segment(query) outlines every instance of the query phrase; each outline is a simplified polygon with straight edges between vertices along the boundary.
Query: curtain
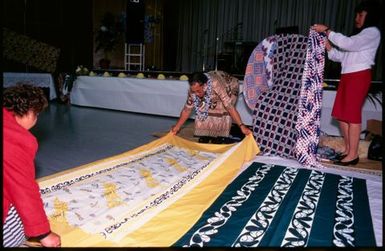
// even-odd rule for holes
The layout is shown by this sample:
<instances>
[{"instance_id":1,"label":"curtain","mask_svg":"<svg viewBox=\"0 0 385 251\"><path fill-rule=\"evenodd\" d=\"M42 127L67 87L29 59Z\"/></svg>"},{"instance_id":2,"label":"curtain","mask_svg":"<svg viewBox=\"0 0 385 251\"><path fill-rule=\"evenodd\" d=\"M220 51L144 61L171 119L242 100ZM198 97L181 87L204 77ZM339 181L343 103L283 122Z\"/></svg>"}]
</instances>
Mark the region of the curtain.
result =
<instances>
[{"instance_id":1,"label":"curtain","mask_svg":"<svg viewBox=\"0 0 385 251\"><path fill-rule=\"evenodd\" d=\"M275 33L276 28L292 26L298 26L299 33L306 36L311 25L315 23L323 23L328 25L335 31L345 34L350 34L353 28L355 15L354 9L360 0L185 0L181 1L175 1L179 6L177 62L177 70L184 72L215 69L217 64L216 56L223 52L223 47L226 42L254 41L256 44L265 38ZM381 57L377 56L377 65L383 65L379 62ZM379 79L382 72L377 66L379 74L377 74ZM381 55L381 47L377 55Z\"/></svg>"}]
</instances>

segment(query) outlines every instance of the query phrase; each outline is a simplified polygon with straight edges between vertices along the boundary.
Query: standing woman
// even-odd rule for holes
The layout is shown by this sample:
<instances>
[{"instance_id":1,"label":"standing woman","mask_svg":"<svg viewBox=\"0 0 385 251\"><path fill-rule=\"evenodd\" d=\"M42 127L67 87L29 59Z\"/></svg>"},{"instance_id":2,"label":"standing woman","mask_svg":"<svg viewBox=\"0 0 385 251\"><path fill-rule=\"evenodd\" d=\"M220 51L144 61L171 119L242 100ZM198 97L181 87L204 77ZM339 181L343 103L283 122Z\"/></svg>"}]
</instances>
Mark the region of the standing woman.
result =
<instances>
[{"instance_id":1,"label":"standing woman","mask_svg":"<svg viewBox=\"0 0 385 251\"><path fill-rule=\"evenodd\" d=\"M381 37L380 30L376 27L380 20L380 6L374 1L367 0L360 3L355 10L355 28L352 36L348 36L332 31L328 26L321 24L315 24L312 28L318 32L325 32L328 39L325 45L328 52L328 58L333 61L341 63L341 75L332 112L332 116L339 121L339 125L344 139L345 149L334 163L341 165L355 165L359 162L358 149L360 139L361 127L361 118L362 108L369 90L371 82L371 67L374 63L376 52L379 46Z\"/></svg>"}]
</instances>

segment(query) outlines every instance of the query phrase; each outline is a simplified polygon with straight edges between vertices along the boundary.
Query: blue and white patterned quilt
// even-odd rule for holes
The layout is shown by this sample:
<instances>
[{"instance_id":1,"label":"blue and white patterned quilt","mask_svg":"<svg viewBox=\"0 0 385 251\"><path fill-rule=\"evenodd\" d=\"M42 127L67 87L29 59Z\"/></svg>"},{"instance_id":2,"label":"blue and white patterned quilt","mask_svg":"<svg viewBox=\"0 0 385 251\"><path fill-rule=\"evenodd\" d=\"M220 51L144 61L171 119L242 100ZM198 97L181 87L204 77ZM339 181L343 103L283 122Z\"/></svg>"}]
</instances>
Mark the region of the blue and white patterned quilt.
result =
<instances>
[{"instance_id":1,"label":"blue and white patterned quilt","mask_svg":"<svg viewBox=\"0 0 385 251\"><path fill-rule=\"evenodd\" d=\"M188 232L173 245L188 247L193 246L242 247L372 247L376 245L368 201L366 181L361 179L331 174L313 170L292 168L255 162L231 183Z\"/></svg>"}]
</instances>

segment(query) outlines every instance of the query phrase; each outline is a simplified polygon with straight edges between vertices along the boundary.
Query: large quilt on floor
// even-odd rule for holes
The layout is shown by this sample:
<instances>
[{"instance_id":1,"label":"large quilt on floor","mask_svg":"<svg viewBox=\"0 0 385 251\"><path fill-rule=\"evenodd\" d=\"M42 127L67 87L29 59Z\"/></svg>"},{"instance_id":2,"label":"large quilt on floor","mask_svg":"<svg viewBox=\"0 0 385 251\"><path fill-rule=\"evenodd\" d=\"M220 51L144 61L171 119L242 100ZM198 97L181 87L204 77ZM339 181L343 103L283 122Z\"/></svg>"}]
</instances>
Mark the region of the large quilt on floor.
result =
<instances>
[{"instance_id":1,"label":"large quilt on floor","mask_svg":"<svg viewBox=\"0 0 385 251\"><path fill-rule=\"evenodd\" d=\"M290 246L311 247L372 247L376 245L365 180L313 170L288 167L254 162L244 171L239 174L243 164L254 157L259 151L254 139L251 135L239 143L230 145L214 145L195 143L169 134L164 137L131 151L39 180L43 201L53 230L62 236L62 247L187 247L191 246L242 247L286 247Z\"/></svg>"},{"instance_id":2,"label":"large quilt on floor","mask_svg":"<svg viewBox=\"0 0 385 251\"><path fill-rule=\"evenodd\" d=\"M247 136L241 143L226 145L218 145L194 143L173 135L169 134L161 138L128 152L43 178L38 180L46 212L50 220L52 230L60 235L62 240L62 247L120 246L145 247L163 247L170 246L192 227L198 220L202 214L215 200L239 173L244 163L255 157L259 150L252 135Z\"/></svg>"},{"instance_id":3,"label":"large quilt on floor","mask_svg":"<svg viewBox=\"0 0 385 251\"><path fill-rule=\"evenodd\" d=\"M293 168L255 162L232 182L192 228L174 244L174 246L193 247L215 246L224 247L328 247L372 247L376 246L367 193L366 180L312 170Z\"/></svg>"}]
</instances>

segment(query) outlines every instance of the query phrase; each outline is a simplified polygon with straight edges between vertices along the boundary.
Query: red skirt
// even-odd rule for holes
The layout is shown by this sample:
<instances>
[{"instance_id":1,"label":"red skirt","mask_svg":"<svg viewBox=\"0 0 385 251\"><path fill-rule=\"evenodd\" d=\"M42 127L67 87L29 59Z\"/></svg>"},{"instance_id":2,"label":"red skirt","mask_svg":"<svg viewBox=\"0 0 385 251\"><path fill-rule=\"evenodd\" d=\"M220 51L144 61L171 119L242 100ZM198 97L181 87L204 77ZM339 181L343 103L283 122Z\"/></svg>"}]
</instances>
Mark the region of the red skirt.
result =
<instances>
[{"instance_id":1,"label":"red skirt","mask_svg":"<svg viewBox=\"0 0 385 251\"><path fill-rule=\"evenodd\" d=\"M348 123L361 124L362 108L368 93L371 81L371 69L369 69L351 73L342 74L338 87L336 96L331 116L340 121L343 121Z\"/></svg>"}]
</instances>

